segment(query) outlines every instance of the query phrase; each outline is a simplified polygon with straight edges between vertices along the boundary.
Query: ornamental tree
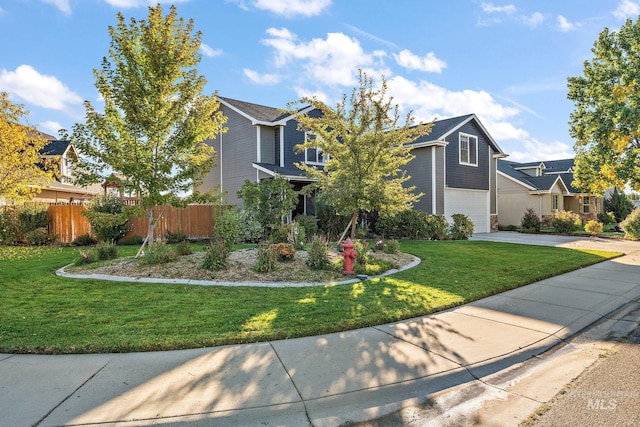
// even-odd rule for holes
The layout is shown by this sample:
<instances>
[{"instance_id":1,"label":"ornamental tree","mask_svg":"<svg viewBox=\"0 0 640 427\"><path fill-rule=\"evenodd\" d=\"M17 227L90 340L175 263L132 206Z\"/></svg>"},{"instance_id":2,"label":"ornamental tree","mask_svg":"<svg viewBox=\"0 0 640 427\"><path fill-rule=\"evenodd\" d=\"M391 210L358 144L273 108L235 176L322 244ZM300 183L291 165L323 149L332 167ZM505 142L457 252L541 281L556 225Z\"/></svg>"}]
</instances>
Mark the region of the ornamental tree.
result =
<instances>
[{"instance_id":1,"label":"ornamental tree","mask_svg":"<svg viewBox=\"0 0 640 427\"><path fill-rule=\"evenodd\" d=\"M594 58L584 62L584 76L568 78L568 98L575 103L575 109L570 116L570 135L576 139L574 148L576 152L574 176L574 186L598 194L603 194L604 190L613 186L624 188L627 183L634 189L640 189L640 21L627 20L618 32L605 28L600 34L592 49Z\"/></svg>"},{"instance_id":2,"label":"ornamental tree","mask_svg":"<svg viewBox=\"0 0 640 427\"><path fill-rule=\"evenodd\" d=\"M86 122L74 125L72 140L84 157L80 165L80 182L99 182L112 173L122 177L123 188L137 195L149 221L147 238L140 249L140 254L146 242L152 242L154 226L162 214L154 217L154 207L161 205L178 205L183 202L178 196L191 190L202 180L213 164L216 152L204 141L224 131L222 127L226 119L218 109L219 105L215 95L205 96L203 92L206 81L195 68L201 59L200 50L202 32L194 32L193 20L178 18L175 6L171 6L169 14L164 17L162 6L150 7L147 20L131 19L127 25L124 15L117 13L117 26L108 28L111 39L109 58L103 58L101 69L93 69L97 88L105 103L104 112L97 112L89 101L85 101Z\"/></svg>"},{"instance_id":3,"label":"ornamental tree","mask_svg":"<svg viewBox=\"0 0 640 427\"><path fill-rule=\"evenodd\" d=\"M360 70L359 77L359 87L354 88L349 100L345 94L335 108L331 108L316 98L305 97L296 103L313 107L297 117L299 129L314 137L296 146L296 151L301 152L306 149L321 150L324 161L323 167L318 167L301 162L295 164L315 181L303 191L310 192L318 190L317 197L336 209L337 214L351 216L351 237L354 238L358 211L378 211L385 216L412 207L422 194L414 194L415 186L407 187L403 185L410 177L400 169L414 158L409 143L429 132L432 124L421 124L414 126L414 120L411 113L407 114L401 126L398 105L391 104L394 98L387 96L387 81L382 77L380 87L374 87L372 79ZM319 115L310 112L318 110Z\"/></svg>"},{"instance_id":4,"label":"ornamental tree","mask_svg":"<svg viewBox=\"0 0 640 427\"><path fill-rule=\"evenodd\" d=\"M40 151L49 143L35 128L21 124L22 120L29 114L21 105L12 103L7 92L0 92L0 197L17 202L29 200L35 196L54 179L54 172L50 164L43 159Z\"/></svg>"}]
</instances>

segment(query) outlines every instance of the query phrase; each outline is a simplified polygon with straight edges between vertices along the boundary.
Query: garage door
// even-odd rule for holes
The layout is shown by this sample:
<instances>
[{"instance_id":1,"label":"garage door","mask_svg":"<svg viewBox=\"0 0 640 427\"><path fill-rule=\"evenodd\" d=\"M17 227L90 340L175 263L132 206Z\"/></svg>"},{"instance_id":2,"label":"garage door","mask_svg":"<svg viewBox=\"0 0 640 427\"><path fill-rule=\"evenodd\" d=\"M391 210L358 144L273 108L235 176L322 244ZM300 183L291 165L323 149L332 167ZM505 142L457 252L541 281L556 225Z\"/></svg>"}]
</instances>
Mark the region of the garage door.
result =
<instances>
[{"instance_id":1,"label":"garage door","mask_svg":"<svg viewBox=\"0 0 640 427\"><path fill-rule=\"evenodd\" d=\"M447 220L451 223L453 214L460 213L467 215L474 225L474 233L483 233L490 232L489 191L468 190L450 189L446 189L444 193L444 209Z\"/></svg>"}]
</instances>

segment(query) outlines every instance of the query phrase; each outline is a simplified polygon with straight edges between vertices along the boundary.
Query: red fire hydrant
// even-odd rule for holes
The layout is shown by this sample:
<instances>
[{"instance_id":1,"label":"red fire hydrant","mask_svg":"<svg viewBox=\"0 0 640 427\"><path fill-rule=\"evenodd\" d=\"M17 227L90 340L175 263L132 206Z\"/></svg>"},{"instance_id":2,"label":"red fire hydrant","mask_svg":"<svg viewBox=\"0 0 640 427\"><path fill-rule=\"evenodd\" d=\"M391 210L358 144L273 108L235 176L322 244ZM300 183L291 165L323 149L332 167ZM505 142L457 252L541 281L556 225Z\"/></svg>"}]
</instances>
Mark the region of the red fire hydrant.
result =
<instances>
[{"instance_id":1,"label":"red fire hydrant","mask_svg":"<svg viewBox=\"0 0 640 427\"><path fill-rule=\"evenodd\" d=\"M339 244L343 249L344 264L344 268L342 273L345 275L351 275L355 274L353 267L354 267L354 261L357 256L357 251L354 249L355 245L351 240L352 239L348 238L343 242Z\"/></svg>"}]
</instances>

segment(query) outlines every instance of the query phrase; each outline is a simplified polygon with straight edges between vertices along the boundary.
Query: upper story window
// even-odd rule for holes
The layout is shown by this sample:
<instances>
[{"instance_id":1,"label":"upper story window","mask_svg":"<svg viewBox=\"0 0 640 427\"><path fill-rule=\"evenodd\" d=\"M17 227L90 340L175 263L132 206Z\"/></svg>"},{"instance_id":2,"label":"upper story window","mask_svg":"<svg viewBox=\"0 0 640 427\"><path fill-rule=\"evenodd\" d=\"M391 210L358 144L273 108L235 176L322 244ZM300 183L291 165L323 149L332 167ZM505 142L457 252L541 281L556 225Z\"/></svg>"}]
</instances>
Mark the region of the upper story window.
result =
<instances>
[{"instance_id":1,"label":"upper story window","mask_svg":"<svg viewBox=\"0 0 640 427\"><path fill-rule=\"evenodd\" d=\"M325 163L326 157L321 149L317 148L306 148L305 151L305 163L322 165ZM316 139L316 135L309 132L305 132L305 142L312 141Z\"/></svg>"},{"instance_id":2,"label":"upper story window","mask_svg":"<svg viewBox=\"0 0 640 427\"><path fill-rule=\"evenodd\" d=\"M466 165L477 166L478 162L478 155L477 157L478 149L478 140L476 136L460 133L459 136L459 163Z\"/></svg>"}]
</instances>

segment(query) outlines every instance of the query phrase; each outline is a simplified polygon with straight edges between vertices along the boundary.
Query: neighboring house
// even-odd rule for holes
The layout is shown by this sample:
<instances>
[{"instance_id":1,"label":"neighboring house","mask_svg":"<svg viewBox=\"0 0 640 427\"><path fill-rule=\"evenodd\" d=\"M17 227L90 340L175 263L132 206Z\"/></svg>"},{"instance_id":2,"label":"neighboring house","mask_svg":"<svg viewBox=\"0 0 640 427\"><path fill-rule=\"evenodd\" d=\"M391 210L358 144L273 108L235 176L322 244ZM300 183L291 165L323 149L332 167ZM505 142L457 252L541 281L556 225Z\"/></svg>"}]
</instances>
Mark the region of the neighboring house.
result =
<instances>
[{"instance_id":1,"label":"neighboring house","mask_svg":"<svg viewBox=\"0 0 640 427\"><path fill-rule=\"evenodd\" d=\"M451 214L460 213L467 214L474 223L474 232L490 232L492 223L497 227L497 188L496 181L497 159L506 156L476 117L472 114L435 122L430 134L413 142L415 158L405 167L411 178L406 185L416 186L416 192L425 194L414 207L432 214L445 214L451 222ZM286 177L297 191L310 182L293 163L304 162L321 166L325 160L321 151L308 149L300 153L295 153L294 146L304 142L309 135L297 129L296 115L278 109L223 97L219 97L222 112L228 117L227 126L228 131L209 141L218 154L217 164L207 176L198 190L202 192L219 188L225 195L227 203L241 205L236 193L245 180L256 182L279 175ZM295 213L314 214L314 199L310 196L301 196ZM308 108L299 112L315 113Z\"/></svg>"},{"instance_id":2,"label":"neighboring house","mask_svg":"<svg viewBox=\"0 0 640 427\"><path fill-rule=\"evenodd\" d=\"M548 220L554 216L556 212L561 210L572 211L580 215L583 222L597 218L597 214L603 213L603 198L582 191L572 186L573 178L574 159L520 163L504 160L498 161L498 202L500 215L499 219L500 225L519 225L526 209L533 208L543 221Z\"/></svg>"},{"instance_id":3,"label":"neighboring house","mask_svg":"<svg viewBox=\"0 0 640 427\"><path fill-rule=\"evenodd\" d=\"M48 159L56 165L57 169L54 180L41 191L33 200L37 202L58 203L73 202L77 202L91 199L104 191L100 184L85 187L76 186L72 183L73 175L73 164L77 157L76 151L72 144L68 141L60 141L49 135L41 134L50 141L40 152L44 159Z\"/></svg>"}]
</instances>

